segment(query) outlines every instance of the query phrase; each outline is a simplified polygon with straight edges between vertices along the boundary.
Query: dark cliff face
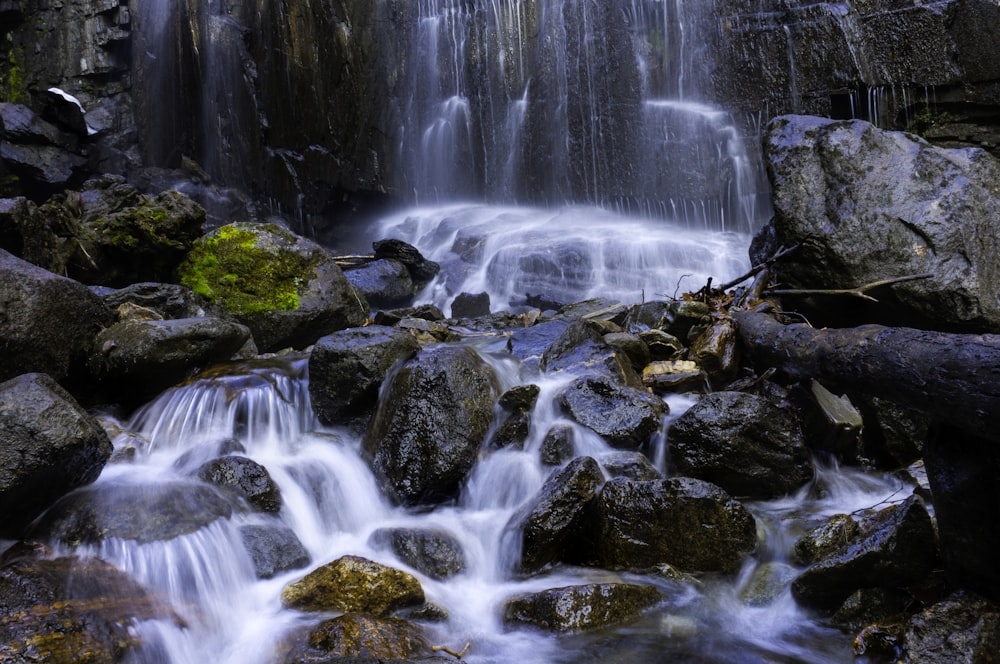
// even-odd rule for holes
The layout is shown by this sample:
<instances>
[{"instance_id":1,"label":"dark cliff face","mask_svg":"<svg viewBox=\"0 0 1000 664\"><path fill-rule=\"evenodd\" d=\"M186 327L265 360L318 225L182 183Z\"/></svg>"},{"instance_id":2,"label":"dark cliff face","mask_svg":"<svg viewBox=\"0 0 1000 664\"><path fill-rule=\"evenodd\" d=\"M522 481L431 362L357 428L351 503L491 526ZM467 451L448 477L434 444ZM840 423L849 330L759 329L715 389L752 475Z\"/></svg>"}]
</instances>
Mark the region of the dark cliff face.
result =
<instances>
[{"instance_id":1,"label":"dark cliff face","mask_svg":"<svg viewBox=\"0 0 1000 664\"><path fill-rule=\"evenodd\" d=\"M80 172L113 172L136 177L143 167L180 168L212 183L237 187L268 208L296 217L342 218L376 200L427 198L423 192L547 202L613 199L642 188L663 189L664 183L644 181L650 166L636 157L638 134L627 113L640 114L645 97L696 100L753 115L739 128L753 144L760 121L787 112L870 119L884 127L906 128L947 144L996 146L1000 135L1000 6L987 2L894 0L818 3L799 0L722 0L708 13L693 3L635 0L614 10L587 10L561 0L521 0L493 13L456 0L440 0L442 14L466 21L467 36L454 59L422 42L418 3L405 1L305 0L293 3L169 0L130 3L126 0L68 0L59 8L28 8L24 2L0 0L0 103L17 101L43 114L46 89L56 86L81 99L95 133L76 153ZM428 111L449 101L449 90L455 90L456 117L470 128L453 136L459 148L443 155L424 152ZM3 195L25 193L27 175L0 161ZM636 58L653 57L654 67L635 67ZM434 69L431 75L416 72L418 65ZM614 179L605 191L594 184ZM0 130L0 142L16 141ZM640 24L649 33L635 38Z\"/></svg>"}]
</instances>

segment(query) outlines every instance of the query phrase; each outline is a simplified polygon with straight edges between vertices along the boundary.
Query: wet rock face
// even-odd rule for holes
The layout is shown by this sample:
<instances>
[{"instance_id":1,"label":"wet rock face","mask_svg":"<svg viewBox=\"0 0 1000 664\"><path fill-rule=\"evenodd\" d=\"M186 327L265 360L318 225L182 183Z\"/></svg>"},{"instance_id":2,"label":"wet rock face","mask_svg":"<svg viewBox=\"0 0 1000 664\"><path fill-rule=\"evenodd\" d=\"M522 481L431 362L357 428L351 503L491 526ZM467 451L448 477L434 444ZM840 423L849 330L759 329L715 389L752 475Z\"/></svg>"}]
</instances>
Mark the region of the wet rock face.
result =
<instances>
[{"instance_id":1,"label":"wet rock face","mask_svg":"<svg viewBox=\"0 0 1000 664\"><path fill-rule=\"evenodd\" d=\"M757 545L755 520L746 508L715 485L697 479L685 478L638 482L616 477L605 484L596 501L592 532L599 533L593 554L597 566L613 569L648 568L665 562L686 571L721 571L731 573L737 570L744 556L754 551Z\"/></svg>"},{"instance_id":2,"label":"wet rock face","mask_svg":"<svg viewBox=\"0 0 1000 664\"><path fill-rule=\"evenodd\" d=\"M570 462L566 467L552 473L533 500L519 513L513 516L507 527L520 533L521 545L521 569L530 572L537 571L547 564L559 561L570 562L579 559L579 547L575 540L582 535L587 525L586 516L588 508L603 483L603 475L597 462L589 457L580 457Z\"/></svg>"},{"instance_id":3,"label":"wet rock face","mask_svg":"<svg viewBox=\"0 0 1000 664\"><path fill-rule=\"evenodd\" d=\"M607 378L596 376L583 376L569 385L560 399L560 405L573 419L596 432L615 448L636 450L647 444L652 434L659 430L662 416L668 409L665 403L658 397L636 389L619 385Z\"/></svg>"},{"instance_id":4,"label":"wet rock face","mask_svg":"<svg viewBox=\"0 0 1000 664\"><path fill-rule=\"evenodd\" d=\"M774 191L773 246L791 246L810 239L776 269L776 276L790 288L846 288L897 277L926 274L932 275L873 292L879 304L857 308L864 321L907 325L920 328L996 332L1000 328L1000 239L992 226L1000 214L1000 196L994 186L1000 175L1000 162L979 149L949 150L931 146L907 133L882 131L863 121L835 121L803 116L782 116L769 123L764 140ZM846 312L828 298L806 311L813 323ZM756 264L771 247L763 247L753 258Z\"/></svg>"},{"instance_id":5,"label":"wet rock face","mask_svg":"<svg viewBox=\"0 0 1000 664\"><path fill-rule=\"evenodd\" d=\"M682 474L712 482L733 495L757 498L770 498L792 492L810 480L814 474L798 418L790 410L780 408L764 397L738 392L716 392L703 397L671 425L668 432L671 464Z\"/></svg>"},{"instance_id":6,"label":"wet rock face","mask_svg":"<svg viewBox=\"0 0 1000 664\"><path fill-rule=\"evenodd\" d=\"M809 607L836 609L855 589L875 587L893 588L904 587L921 581L939 563L933 526L921 499L912 495L906 501L881 511L859 524L858 533L828 556L822 558L807 569L792 583L792 592L797 601Z\"/></svg>"},{"instance_id":7,"label":"wet rock face","mask_svg":"<svg viewBox=\"0 0 1000 664\"><path fill-rule=\"evenodd\" d=\"M197 482L172 481L160 484L104 484L80 489L66 496L53 505L31 529L31 537L57 540L67 545L92 544L111 538L133 540L141 544L155 541L168 540L194 532L222 518L229 518L232 513L231 505L213 487Z\"/></svg>"},{"instance_id":8,"label":"wet rock face","mask_svg":"<svg viewBox=\"0 0 1000 664\"><path fill-rule=\"evenodd\" d=\"M418 580L410 574L357 556L345 556L318 568L299 580L286 586L281 595L283 606L306 611L334 611L367 613L377 616L386 616L399 609L424 603L424 592Z\"/></svg>"},{"instance_id":9,"label":"wet rock face","mask_svg":"<svg viewBox=\"0 0 1000 664\"><path fill-rule=\"evenodd\" d=\"M380 528L373 533L370 540L374 545L390 548L401 561L432 578L442 580L460 573L465 569L465 556L459 541L447 532L433 530L402 528Z\"/></svg>"},{"instance_id":10,"label":"wet rock face","mask_svg":"<svg viewBox=\"0 0 1000 664\"><path fill-rule=\"evenodd\" d=\"M500 396L499 403L501 409L498 417L499 422L494 433L491 438L491 446L499 448L511 446L522 449L530 432L531 420L531 412L534 407L541 389L536 385L521 385L512 388Z\"/></svg>"},{"instance_id":11,"label":"wet rock face","mask_svg":"<svg viewBox=\"0 0 1000 664\"><path fill-rule=\"evenodd\" d=\"M413 300L415 289L410 275L405 266L397 261L389 259L380 259L363 266L345 271L346 278L372 307L387 308L406 306Z\"/></svg>"},{"instance_id":12,"label":"wet rock face","mask_svg":"<svg viewBox=\"0 0 1000 664\"><path fill-rule=\"evenodd\" d=\"M107 435L95 420L82 409L70 395L45 374L26 374L0 384L0 538L15 538L20 536L20 531L54 501L74 489L95 481L112 453L112 445Z\"/></svg>"},{"instance_id":13,"label":"wet rock face","mask_svg":"<svg viewBox=\"0 0 1000 664\"><path fill-rule=\"evenodd\" d=\"M662 596L654 587L615 583L609 583L556 588L512 598L505 603L503 619L508 626L528 625L552 632L572 632L589 630L617 624L637 618L642 610L656 603Z\"/></svg>"},{"instance_id":14,"label":"wet rock face","mask_svg":"<svg viewBox=\"0 0 1000 664\"><path fill-rule=\"evenodd\" d=\"M95 558L60 557L53 559L18 558L0 564L0 656L4 662L45 662L53 664L72 664L83 661L104 662L121 662L142 645L129 628L136 620L179 620L166 603L151 596L135 581L109 564Z\"/></svg>"},{"instance_id":15,"label":"wet rock face","mask_svg":"<svg viewBox=\"0 0 1000 664\"><path fill-rule=\"evenodd\" d=\"M304 567L310 563L310 556L294 532L289 527L278 525L245 525L240 528L240 535L244 545L251 557L257 578L268 579L283 572Z\"/></svg>"},{"instance_id":16,"label":"wet rock face","mask_svg":"<svg viewBox=\"0 0 1000 664\"><path fill-rule=\"evenodd\" d=\"M199 478L232 493L246 501L254 510L273 513L279 512L281 508L281 493L265 467L249 458L238 456L224 456L208 462L201 466L196 473Z\"/></svg>"},{"instance_id":17,"label":"wet rock face","mask_svg":"<svg viewBox=\"0 0 1000 664\"><path fill-rule=\"evenodd\" d=\"M311 664L320 662L347 661L382 662L406 660L428 654L431 650L422 628L399 618L383 618L356 613L350 613L324 621L306 633L302 642L295 644L283 660L284 664Z\"/></svg>"},{"instance_id":18,"label":"wet rock face","mask_svg":"<svg viewBox=\"0 0 1000 664\"><path fill-rule=\"evenodd\" d=\"M420 346L413 336L404 330L377 325L346 329L321 338L314 347L309 360L309 389L313 408L321 422L328 425L344 423L369 414L377 403L379 389L393 365L417 352Z\"/></svg>"},{"instance_id":19,"label":"wet rock face","mask_svg":"<svg viewBox=\"0 0 1000 664\"><path fill-rule=\"evenodd\" d=\"M992 662L1000 650L1000 606L971 593L958 592L912 617L907 625L904 638L902 662L906 664L949 664L956 661L979 663Z\"/></svg>"},{"instance_id":20,"label":"wet rock face","mask_svg":"<svg viewBox=\"0 0 1000 664\"><path fill-rule=\"evenodd\" d=\"M4 313L0 320L0 381L25 373L44 372L62 382L73 374L80 376L87 347L101 328L111 324L112 314L96 295L80 283L54 274L32 265L0 249L0 305Z\"/></svg>"},{"instance_id":21,"label":"wet rock face","mask_svg":"<svg viewBox=\"0 0 1000 664\"><path fill-rule=\"evenodd\" d=\"M631 360L626 353L613 347L604 340L605 330L595 321L577 320L563 329L555 329L558 335L551 342L541 355L540 366L545 371L571 370L577 372L587 372L604 377L613 382L637 387L642 383L632 367Z\"/></svg>"},{"instance_id":22,"label":"wet rock face","mask_svg":"<svg viewBox=\"0 0 1000 664\"><path fill-rule=\"evenodd\" d=\"M399 369L385 389L379 409L363 441L363 448L384 492L393 500L404 505L433 504L452 498L474 465L492 419L498 388L494 373L470 348L439 346L426 348Z\"/></svg>"}]
</instances>

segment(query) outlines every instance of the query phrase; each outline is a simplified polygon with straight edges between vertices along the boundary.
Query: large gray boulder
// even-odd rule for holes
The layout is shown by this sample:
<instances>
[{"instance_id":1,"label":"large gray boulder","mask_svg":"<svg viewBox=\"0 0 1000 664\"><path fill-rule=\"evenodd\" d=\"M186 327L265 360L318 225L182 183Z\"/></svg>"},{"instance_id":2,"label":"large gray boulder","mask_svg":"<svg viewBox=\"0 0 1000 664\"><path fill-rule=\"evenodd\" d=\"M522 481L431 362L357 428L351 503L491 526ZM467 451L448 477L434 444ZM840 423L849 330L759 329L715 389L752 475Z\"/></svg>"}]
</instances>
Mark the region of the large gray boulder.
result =
<instances>
[{"instance_id":1,"label":"large gray boulder","mask_svg":"<svg viewBox=\"0 0 1000 664\"><path fill-rule=\"evenodd\" d=\"M687 571L720 571L731 573L737 571L744 557L754 551L757 544L755 519L747 509L717 486L697 479L679 477L670 479L638 482L620 478L612 479L605 484L595 504L592 532L597 534L593 561L599 566L611 569L649 568L666 563Z\"/></svg>"},{"instance_id":2,"label":"large gray boulder","mask_svg":"<svg viewBox=\"0 0 1000 664\"><path fill-rule=\"evenodd\" d=\"M757 264L776 246L802 245L775 265L775 278L787 288L814 289L846 288L909 275L931 275L873 291L880 304L864 309L861 316L871 321L932 329L1000 331L1000 236L995 227L1000 214L1000 195L995 186L1000 177L1000 162L980 149L940 149L908 133L883 131L864 121L837 121L805 116L782 116L770 122L763 141L774 190L775 215L768 242L759 242L753 260ZM825 298L822 307L838 306L838 301ZM860 301L849 298L856 310Z\"/></svg>"},{"instance_id":3,"label":"large gray boulder","mask_svg":"<svg viewBox=\"0 0 1000 664\"><path fill-rule=\"evenodd\" d=\"M499 389L493 370L470 348L442 345L426 348L399 369L384 389L379 410L363 440L363 448L384 492L395 502L406 505L433 504L453 498L475 463L492 420Z\"/></svg>"},{"instance_id":4,"label":"large gray boulder","mask_svg":"<svg viewBox=\"0 0 1000 664\"><path fill-rule=\"evenodd\" d=\"M309 391L314 411L322 423L330 425L341 424L369 415L377 403L379 390L389 371L397 362L415 354L420 347L414 336L405 330L378 325L341 330L323 337L316 342L309 359Z\"/></svg>"},{"instance_id":5,"label":"large gray boulder","mask_svg":"<svg viewBox=\"0 0 1000 664\"><path fill-rule=\"evenodd\" d=\"M102 427L77 404L75 400L48 375L35 373L20 376L0 384L0 538L18 538L21 530L53 502L65 494L98 478L112 451L111 442Z\"/></svg>"},{"instance_id":6,"label":"large gray boulder","mask_svg":"<svg viewBox=\"0 0 1000 664\"><path fill-rule=\"evenodd\" d=\"M43 371L59 381L82 372L87 348L97 333L113 321L113 314L86 286L28 263L0 249L0 363L0 381L25 373Z\"/></svg>"},{"instance_id":7,"label":"large gray boulder","mask_svg":"<svg viewBox=\"0 0 1000 664\"><path fill-rule=\"evenodd\" d=\"M573 632L597 629L636 619L642 611L661 599L661 593L654 587L620 583L599 583L556 588L513 597L504 604L503 622L510 626L528 625L552 632Z\"/></svg>"},{"instance_id":8,"label":"large gray boulder","mask_svg":"<svg viewBox=\"0 0 1000 664\"><path fill-rule=\"evenodd\" d=\"M907 624L903 641L903 656L900 661L906 664L948 664L961 661L977 664L985 664L994 661L1000 649L1000 606L972 593L959 591L913 616Z\"/></svg>"},{"instance_id":9,"label":"large gray boulder","mask_svg":"<svg viewBox=\"0 0 1000 664\"><path fill-rule=\"evenodd\" d=\"M611 446L622 449L636 450L648 444L650 437L660 429L662 416L668 411L668 407L659 397L637 389L619 384L608 377L589 375L573 381L560 396L560 407L575 421L589 428L606 440Z\"/></svg>"},{"instance_id":10,"label":"large gray boulder","mask_svg":"<svg viewBox=\"0 0 1000 664\"><path fill-rule=\"evenodd\" d=\"M681 474L712 482L733 495L757 498L768 498L790 493L810 480L814 474L799 421L790 410L781 408L763 397L739 392L716 392L705 396L671 424L667 434L670 444L670 461Z\"/></svg>"},{"instance_id":11,"label":"large gray boulder","mask_svg":"<svg viewBox=\"0 0 1000 664\"><path fill-rule=\"evenodd\" d=\"M465 556L459 541L448 532L440 530L408 528L381 528L372 533L369 542L375 546L390 548L399 559L416 570L434 579L442 580L460 573L465 567Z\"/></svg>"}]
</instances>

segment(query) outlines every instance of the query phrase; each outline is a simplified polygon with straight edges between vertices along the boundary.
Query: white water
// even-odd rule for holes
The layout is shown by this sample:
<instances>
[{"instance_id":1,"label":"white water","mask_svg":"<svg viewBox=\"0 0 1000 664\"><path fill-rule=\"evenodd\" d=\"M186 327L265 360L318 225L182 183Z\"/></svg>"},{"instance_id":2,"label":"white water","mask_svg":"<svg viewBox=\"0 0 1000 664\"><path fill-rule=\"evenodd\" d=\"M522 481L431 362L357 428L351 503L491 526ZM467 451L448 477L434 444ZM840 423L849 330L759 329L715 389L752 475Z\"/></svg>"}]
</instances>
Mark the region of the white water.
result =
<instances>
[{"instance_id":1,"label":"white water","mask_svg":"<svg viewBox=\"0 0 1000 664\"><path fill-rule=\"evenodd\" d=\"M170 541L144 543L115 539L76 551L108 560L169 601L180 621L147 621L134 627L145 644L135 661L161 664L265 664L276 661L275 648L285 636L302 625L315 624L321 617L280 608L280 589L315 567L345 555L358 555L413 572L420 579L429 601L447 609L448 622L427 626L430 642L459 649L468 641L474 645L464 660L480 664L509 662L644 661L746 661L851 662L848 636L821 627L794 604L787 589L766 606L749 606L739 594L760 562L786 561L794 538L833 514L903 499L908 492L894 479L834 469L819 470L814 486L781 500L751 505L766 540L736 579L706 577L697 583L680 583L594 569L558 567L524 580L513 573L518 549L504 528L516 511L538 491L551 469L539 463L539 447L546 431L556 422L573 425L575 452L599 458L611 449L595 434L564 419L554 400L571 375L533 375L509 357L482 351L497 371L504 389L529 381L542 387L525 449L485 452L455 504L419 514L388 505L359 454L360 440L344 431L323 430L312 417L302 359L292 358L240 365L166 392L133 416L127 427L149 443L132 464L110 465L94 486L145 485L184 477L213 454L221 439L236 438L246 449L245 454L265 466L283 493L280 514L240 513ZM658 585L666 599L635 624L590 635L551 636L524 629L506 630L499 621L502 602L519 592L614 579ZM368 542L373 530L388 526L431 528L448 532L461 542L467 569L446 581L431 580ZM290 527L311 555L310 566L258 581L238 531L241 525L270 523ZM670 398L674 418L695 401L690 397ZM654 445L648 451L662 471L666 450ZM135 443L132 436L120 435L115 445ZM203 426L193 426L195 413Z\"/></svg>"}]
</instances>

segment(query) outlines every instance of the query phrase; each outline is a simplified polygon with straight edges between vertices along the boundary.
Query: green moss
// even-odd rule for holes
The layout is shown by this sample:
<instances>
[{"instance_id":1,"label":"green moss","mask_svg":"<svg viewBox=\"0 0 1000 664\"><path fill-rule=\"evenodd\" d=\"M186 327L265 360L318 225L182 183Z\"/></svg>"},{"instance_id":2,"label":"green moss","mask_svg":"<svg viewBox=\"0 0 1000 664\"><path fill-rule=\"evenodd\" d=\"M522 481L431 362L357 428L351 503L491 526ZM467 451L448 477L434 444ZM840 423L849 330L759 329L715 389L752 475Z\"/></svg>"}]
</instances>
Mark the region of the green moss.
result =
<instances>
[{"instance_id":1,"label":"green moss","mask_svg":"<svg viewBox=\"0 0 1000 664\"><path fill-rule=\"evenodd\" d=\"M28 94L21 67L19 63L23 58L23 52L13 47L8 53L6 66L0 73L0 101L14 103L22 102L27 100Z\"/></svg>"},{"instance_id":2,"label":"green moss","mask_svg":"<svg viewBox=\"0 0 1000 664\"><path fill-rule=\"evenodd\" d=\"M199 240L180 269L181 283L208 299L221 305L230 313L254 313L276 310L297 310L299 305L299 291L315 274L315 259L304 257L292 251L261 245L258 233L246 228L235 226L223 226L216 233ZM277 227L269 228L270 232L282 233Z\"/></svg>"}]
</instances>

